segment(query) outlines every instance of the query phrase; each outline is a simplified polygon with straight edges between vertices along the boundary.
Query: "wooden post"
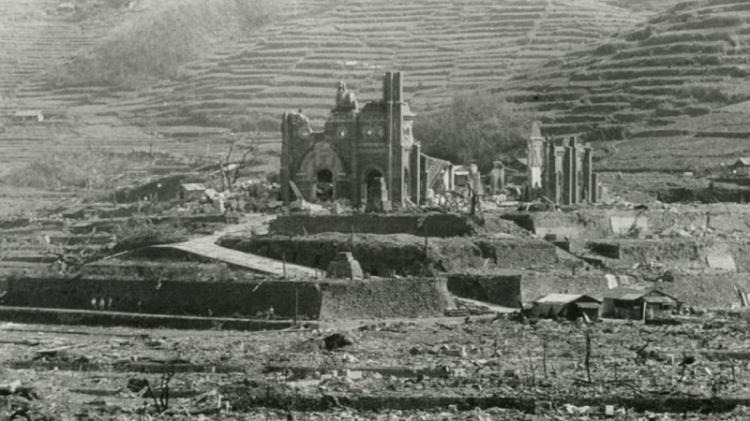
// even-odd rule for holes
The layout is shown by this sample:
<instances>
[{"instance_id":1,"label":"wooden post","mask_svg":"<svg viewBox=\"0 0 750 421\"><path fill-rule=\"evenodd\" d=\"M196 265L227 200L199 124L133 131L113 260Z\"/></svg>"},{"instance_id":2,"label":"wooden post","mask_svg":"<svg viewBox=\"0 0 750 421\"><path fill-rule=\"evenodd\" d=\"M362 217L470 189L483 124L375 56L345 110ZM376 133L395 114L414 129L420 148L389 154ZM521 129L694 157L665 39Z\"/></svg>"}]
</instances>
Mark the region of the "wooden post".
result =
<instances>
[{"instance_id":1,"label":"wooden post","mask_svg":"<svg viewBox=\"0 0 750 421\"><path fill-rule=\"evenodd\" d=\"M588 383L591 383L590 365L591 349L591 335L588 329L585 332L585 360L584 360Z\"/></svg>"},{"instance_id":2,"label":"wooden post","mask_svg":"<svg viewBox=\"0 0 750 421\"><path fill-rule=\"evenodd\" d=\"M286 263L286 258L285 253L286 252L282 253L282 263L283 273L283 277L285 280L287 276Z\"/></svg>"},{"instance_id":3,"label":"wooden post","mask_svg":"<svg viewBox=\"0 0 750 421\"><path fill-rule=\"evenodd\" d=\"M299 304L299 291L298 286L295 286L295 306L294 321L296 327L298 324Z\"/></svg>"},{"instance_id":4,"label":"wooden post","mask_svg":"<svg viewBox=\"0 0 750 421\"><path fill-rule=\"evenodd\" d=\"M544 377L546 380L548 376L547 369L547 340L546 336L542 335L541 340L542 338L542 355L543 371Z\"/></svg>"}]
</instances>

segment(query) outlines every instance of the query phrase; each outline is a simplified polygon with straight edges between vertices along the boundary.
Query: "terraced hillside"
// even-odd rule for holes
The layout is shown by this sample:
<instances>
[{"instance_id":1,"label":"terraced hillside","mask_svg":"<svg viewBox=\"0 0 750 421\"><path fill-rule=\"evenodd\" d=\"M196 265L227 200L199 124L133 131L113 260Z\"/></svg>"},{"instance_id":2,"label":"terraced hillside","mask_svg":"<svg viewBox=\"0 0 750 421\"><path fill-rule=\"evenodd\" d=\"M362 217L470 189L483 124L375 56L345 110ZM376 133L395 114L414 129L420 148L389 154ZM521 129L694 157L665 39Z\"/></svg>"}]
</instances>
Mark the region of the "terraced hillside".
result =
<instances>
[{"instance_id":1,"label":"terraced hillside","mask_svg":"<svg viewBox=\"0 0 750 421\"><path fill-rule=\"evenodd\" d=\"M126 32L138 30L137 24L146 18L157 19L159 12L167 13L172 6L185 15L195 14L197 8L190 9L185 1L139 0L77 0L70 2L50 0L32 0L28 1L0 0L0 175L41 154L48 154L57 150L69 151L102 146L119 151L146 150L182 152L191 148L195 155L225 153L226 144L234 139L212 139L187 147L175 139L159 137L149 124L138 126L129 121L123 121L107 105L111 103L123 103L140 93L120 86L86 78L67 78L69 84L60 84L61 76L74 59L89 56L108 41L133 38L155 43L161 40L147 33L136 34L132 37ZM30 122L18 123L14 118L14 113L26 110L41 110L46 119L43 123ZM217 2L206 6L218 9ZM226 130L210 131L222 135Z\"/></svg>"},{"instance_id":2,"label":"terraced hillside","mask_svg":"<svg viewBox=\"0 0 750 421\"><path fill-rule=\"evenodd\" d=\"M715 174L722 172L740 157L750 156L750 122L747 117L750 110L750 103L743 102L714 110L704 115L693 117L684 116L676 118L674 123L667 126L635 132L626 140L600 143L603 153L598 163L601 169L619 170L634 172L658 171L665 172L695 172L700 175L709 172Z\"/></svg>"},{"instance_id":3,"label":"terraced hillside","mask_svg":"<svg viewBox=\"0 0 750 421\"><path fill-rule=\"evenodd\" d=\"M59 7L62 2L53 0L26 0L22 2L11 0L0 0L0 39L2 43L0 50L0 113L8 113L19 107L38 105L44 105L48 108L67 105L64 91L53 97L47 97L47 88L43 76L52 68L76 52L91 47L119 21L126 16L137 12L128 8L129 1L112 0L91 6L86 4L87 0L77 0L80 7L77 11ZM38 101L25 101L25 97L33 98ZM92 88L91 93L100 93L96 88ZM90 15L88 19L83 16L84 11Z\"/></svg>"},{"instance_id":4,"label":"terraced hillside","mask_svg":"<svg viewBox=\"0 0 750 421\"><path fill-rule=\"evenodd\" d=\"M406 94L418 112L442 105L456 92L495 86L566 53L608 41L615 33L629 30L675 0L631 3L618 0L430 0L421 2L374 0L287 0L267 25L220 38L220 42L206 43L195 57L163 82L132 90L106 83L62 82L54 73L61 62L76 62L70 58L102 53L101 45L136 28L146 32L135 24L157 9L161 3L148 0L75 1L75 6L101 4L110 7L84 16L66 14L55 0L12 1L0 0L0 30L14 47L2 52L12 60L0 60L8 70L0 76L5 95L0 112L7 115L18 109L42 109L53 121L38 129L11 128L0 134L0 152L17 160L27 159L53 138L57 145L72 148L107 145L126 150L150 148L196 155L219 152L230 142L249 137L235 132L266 130L274 135L261 141L275 142L279 112L298 107L315 118L322 118L330 109L335 82L345 79L363 100L379 96L380 77L385 69L399 69L407 74ZM198 10L183 7L179 10L195 19ZM145 37L153 42L168 42L158 37Z\"/></svg>"},{"instance_id":5,"label":"terraced hillside","mask_svg":"<svg viewBox=\"0 0 750 421\"><path fill-rule=\"evenodd\" d=\"M496 89L509 95L513 101L534 108L541 115L548 135L583 133L590 140L608 141L625 139L636 133L639 138L658 139L663 144L655 148L673 148L679 154L679 130L686 130L684 124L701 126L713 118L690 121L690 117L703 116L726 105L747 100L750 96L747 82L750 78L750 51L747 46L750 39L750 2L738 0L702 0L679 4L623 36L549 64L533 74L514 80L511 87L506 86ZM635 148L630 157L640 156L642 143L632 143ZM653 162L642 166L673 166L669 162ZM631 143L623 143L621 150L625 150ZM654 159L653 155L644 154L645 159Z\"/></svg>"},{"instance_id":6,"label":"terraced hillside","mask_svg":"<svg viewBox=\"0 0 750 421\"><path fill-rule=\"evenodd\" d=\"M336 80L345 80L365 98L378 97L379 79L385 69L398 69L407 73L405 90L419 111L445 103L456 90L476 89L500 83L511 76L575 49L601 41L617 30L628 28L644 18L644 14L596 1L534 0L475 1L433 0L423 2L371 0L339 2L329 8L321 7L323 0L309 0L308 7L323 11L266 28L256 39L239 42L188 68L183 78L161 86L162 94L136 100L126 115L142 119L155 119L161 124L190 125L201 119L228 125L232 120L244 115L263 121L262 116L271 116L266 125L275 129L277 115L285 110L300 107L313 118L323 118L330 108Z\"/></svg>"}]
</instances>

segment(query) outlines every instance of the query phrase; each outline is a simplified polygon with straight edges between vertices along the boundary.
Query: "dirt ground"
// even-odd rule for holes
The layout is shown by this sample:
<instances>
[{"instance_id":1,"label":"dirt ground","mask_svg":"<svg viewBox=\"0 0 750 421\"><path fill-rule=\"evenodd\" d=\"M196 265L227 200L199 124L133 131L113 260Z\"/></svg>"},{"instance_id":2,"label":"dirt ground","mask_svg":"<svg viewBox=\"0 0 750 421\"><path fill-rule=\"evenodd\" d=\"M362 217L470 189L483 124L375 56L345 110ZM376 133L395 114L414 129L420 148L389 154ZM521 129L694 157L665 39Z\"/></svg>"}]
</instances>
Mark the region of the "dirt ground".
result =
<instances>
[{"instance_id":1,"label":"dirt ground","mask_svg":"<svg viewBox=\"0 0 750 421\"><path fill-rule=\"evenodd\" d=\"M28 408L30 419L135 419L310 420L401 419L424 420L463 419L469 420L678 419L748 419L750 409L731 406L717 413L707 413L731 398L747 399L750 381L750 335L745 321L706 317L699 322L672 326L651 326L611 321L600 322L588 328L579 324L542 321L533 324L486 317L366 321L323 322L318 329L257 332L149 330L68 326L60 327L6 323L0 324L0 385L31 386L33 399L18 394L0 397L0 420L10 415L11 408ZM168 386L172 398L161 415L154 400L142 395L143 379L158 390L165 360L178 364ZM322 338L340 332L354 343L331 351L325 350ZM625 403L668 399L676 400L661 411L655 408L630 409ZM486 406L481 397L508 398L505 408ZM585 364L586 331L591 337L590 383ZM457 403L430 408L430 400L451 398ZM700 404L693 410L678 410L680 400ZM379 408L368 408L364 397L381 399ZM535 399L535 406L523 408L520 400ZM258 389L265 390L265 397L249 399ZM294 398L281 405L279 395ZM303 402L313 409L303 411ZM315 402L328 402L323 408Z\"/></svg>"}]
</instances>

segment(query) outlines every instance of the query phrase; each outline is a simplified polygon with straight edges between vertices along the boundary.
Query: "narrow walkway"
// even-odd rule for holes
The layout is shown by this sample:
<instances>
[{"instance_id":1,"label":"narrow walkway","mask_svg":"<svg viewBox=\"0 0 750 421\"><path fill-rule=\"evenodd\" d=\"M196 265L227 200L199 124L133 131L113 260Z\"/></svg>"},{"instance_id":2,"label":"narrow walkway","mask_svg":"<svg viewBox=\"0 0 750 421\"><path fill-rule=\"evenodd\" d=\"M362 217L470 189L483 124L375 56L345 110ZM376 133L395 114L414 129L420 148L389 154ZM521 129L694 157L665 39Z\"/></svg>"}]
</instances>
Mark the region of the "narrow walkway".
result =
<instances>
[{"instance_id":1,"label":"narrow walkway","mask_svg":"<svg viewBox=\"0 0 750 421\"><path fill-rule=\"evenodd\" d=\"M273 275L294 277L298 276L315 277L318 271L314 268L288 263L286 263L286 271L285 271L283 262L278 260L257 255L243 252L219 246L215 244L216 236L208 236L180 243L157 245L151 247L158 248L170 248L180 250L188 253L242 267L256 272Z\"/></svg>"}]
</instances>

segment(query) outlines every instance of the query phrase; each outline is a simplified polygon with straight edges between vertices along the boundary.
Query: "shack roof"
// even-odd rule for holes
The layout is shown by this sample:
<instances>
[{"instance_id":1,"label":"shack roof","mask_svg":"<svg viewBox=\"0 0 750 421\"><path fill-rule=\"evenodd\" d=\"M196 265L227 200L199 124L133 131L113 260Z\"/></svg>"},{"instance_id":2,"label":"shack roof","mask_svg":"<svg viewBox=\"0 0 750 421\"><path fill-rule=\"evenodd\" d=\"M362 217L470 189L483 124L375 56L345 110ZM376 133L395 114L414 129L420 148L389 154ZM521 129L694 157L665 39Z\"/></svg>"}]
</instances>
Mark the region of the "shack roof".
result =
<instances>
[{"instance_id":1,"label":"shack roof","mask_svg":"<svg viewBox=\"0 0 750 421\"><path fill-rule=\"evenodd\" d=\"M593 297L583 294L571 294L553 293L544 296L536 300L535 303L550 303L563 304L572 303L581 300L585 301L601 303L601 301Z\"/></svg>"},{"instance_id":2,"label":"shack roof","mask_svg":"<svg viewBox=\"0 0 750 421\"><path fill-rule=\"evenodd\" d=\"M659 302L661 303L676 302L680 301L678 299L657 289L646 289L642 290L622 288L618 288L609 291L603 295L605 299L624 301L636 301L642 299L648 302L655 303Z\"/></svg>"},{"instance_id":3,"label":"shack roof","mask_svg":"<svg viewBox=\"0 0 750 421\"><path fill-rule=\"evenodd\" d=\"M732 166L733 167L740 167L744 166L745 167L750 166L750 157L739 157Z\"/></svg>"},{"instance_id":4,"label":"shack roof","mask_svg":"<svg viewBox=\"0 0 750 421\"><path fill-rule=\"evenodd\" d=\"M200 183L183 183L180 187L186 191L205 191L206 189L205 185L204 185Z\"/></svg>"}]
</instances>

